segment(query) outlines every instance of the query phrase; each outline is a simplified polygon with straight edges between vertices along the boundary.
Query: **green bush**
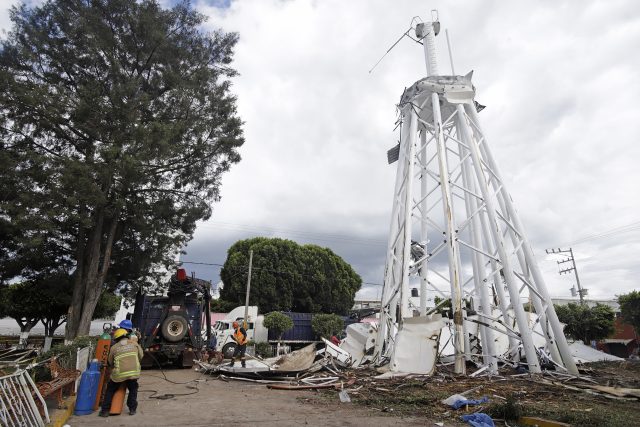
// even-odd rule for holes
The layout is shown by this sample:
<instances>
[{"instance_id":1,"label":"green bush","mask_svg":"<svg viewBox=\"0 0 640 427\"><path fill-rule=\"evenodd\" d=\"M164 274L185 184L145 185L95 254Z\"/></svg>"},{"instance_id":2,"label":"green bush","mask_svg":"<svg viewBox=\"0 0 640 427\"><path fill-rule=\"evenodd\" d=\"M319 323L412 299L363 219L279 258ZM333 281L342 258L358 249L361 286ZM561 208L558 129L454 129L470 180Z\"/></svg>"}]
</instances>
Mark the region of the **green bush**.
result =
<instances>
[{"instance_id":1,"label":"green bush","mask_svg":"<svg viewBox=\"0 0 640 427\"><path fill-rule=\"evenodd\" d=\"M294 326L292 319L286 315L280 312L271 312L265 316L264 321L264 326L269 329L274 331L280 340L282 335L286 331L290 329Z\"/></svg>"},{"instance_id":2,"label":"green bush","mask_svg":"<svg viewBox=\"0 0 640 427\"><path fill-rule=\"evenodd\" d=\"M261 342L255 344L255 352L256 356L258 356L262 358L268 358L273 356L273 350L271 344L267 342Z\"/></svg>"},{"instance_id":3,"label":"green bush","mask_svg":"<svg viewBox=\"0 0 640 427\"><path fill-rule=\"evenodd\" d=\"M331 336L339 334L344 328L344 323L343 319L339 316L335 314L317 314L313 316L311 324L312 325L312 329L317 336L322 337L329 339Z\"/></svg>"}]
</instances>

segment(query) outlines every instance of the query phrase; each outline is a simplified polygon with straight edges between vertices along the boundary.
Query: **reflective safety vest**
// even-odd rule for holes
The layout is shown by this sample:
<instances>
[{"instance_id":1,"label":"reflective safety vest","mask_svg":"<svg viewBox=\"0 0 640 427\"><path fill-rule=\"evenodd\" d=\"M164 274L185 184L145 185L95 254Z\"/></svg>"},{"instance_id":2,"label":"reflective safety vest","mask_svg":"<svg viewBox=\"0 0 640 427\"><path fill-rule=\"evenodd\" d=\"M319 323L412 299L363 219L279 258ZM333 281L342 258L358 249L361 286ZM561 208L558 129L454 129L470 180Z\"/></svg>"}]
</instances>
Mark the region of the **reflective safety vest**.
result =
<instances>
[{"instance_id":1,"label":"reflective safety vest","mask_svg":"<svg viewBox=\"0 0 640 427\"><path fill-rule=\"evenodd\" d=\"M111 376L111 380L115 382L122 382L126 380L139 378L141 369L140 364L143 354L142 348L138 344L131 340L123 339L112 346L109 353L109 365L112 366Z\"/></svg>"},{"instance_id":2,"label":"reflective safety vest","mask_svg":"<svg viewBox=\"0 0 640 427\"><path fill-rule=\"evenodd\" d=\"M243 328L238 327L240 328L235 329L234 334L235 341L236 341L238 345L245 345L247 342L247 337L246 333L243 329Z\"/></svg>"}]
</instances>

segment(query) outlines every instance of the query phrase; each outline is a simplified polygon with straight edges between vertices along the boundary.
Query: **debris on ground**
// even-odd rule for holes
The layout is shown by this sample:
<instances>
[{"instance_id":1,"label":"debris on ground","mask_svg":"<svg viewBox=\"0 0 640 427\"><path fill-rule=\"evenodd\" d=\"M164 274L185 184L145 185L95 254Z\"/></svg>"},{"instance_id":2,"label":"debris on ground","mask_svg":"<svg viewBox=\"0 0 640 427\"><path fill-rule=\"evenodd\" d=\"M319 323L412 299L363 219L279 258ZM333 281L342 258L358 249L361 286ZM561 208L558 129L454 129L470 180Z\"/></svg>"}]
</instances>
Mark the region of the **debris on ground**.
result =
<instances>
[{"instance_id":1,"label":"debris on ground","mask_svg":"<svg viewBox=\"0 0 640 427\"><path fill-rule=\"evenodd\" d=\"M475 427L495 427L493 420L487 414L481 413L473 413L475 414L464 415L460 418L464 421Z\"/></svg>"},{"instance_id":2,"label":"debris on ground","mask_svg":"<svg viewBox=\"0 0 640 427\"><path fill-rule=\"evenodd\" d=\"M349 403L392 415L435 418L445 423L460 423L461 416L484 414L496 425L518 425L520 417L537 418L561 425L626 426L629 419L640 418L640 362L612 361L580 364L580 377L557 371L546 371L536 376L509 364L502 365L497 375L491 375L488 370L478 371L474 377L454 374L452 365L439 363L432 375L402 373L389 371L381 373L368 364L354 369L336 345L324 343L304 348L281 357L263 360L252 358L246 361L247 368L229 366L225 363L215 365L197 361L198 369L225 381L245 381L263 384L270 390L309 390L318 392L308 401ZM488 422L486 417L468 417L470 425L486 425L474 423Z\"/></svg>"}]
</instances>

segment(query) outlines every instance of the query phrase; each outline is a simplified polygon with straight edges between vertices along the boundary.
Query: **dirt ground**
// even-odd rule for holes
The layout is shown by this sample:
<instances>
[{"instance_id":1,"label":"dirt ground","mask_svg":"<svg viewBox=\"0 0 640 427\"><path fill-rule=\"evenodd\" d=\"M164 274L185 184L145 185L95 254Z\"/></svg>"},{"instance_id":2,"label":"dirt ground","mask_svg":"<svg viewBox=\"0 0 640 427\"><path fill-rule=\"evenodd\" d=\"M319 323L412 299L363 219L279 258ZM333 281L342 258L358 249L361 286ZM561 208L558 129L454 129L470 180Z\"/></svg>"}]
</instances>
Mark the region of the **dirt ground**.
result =
<instances>
[{"instance_id":1,"label":"dirt ground","mask_svg":"<svg viewBox=\"0 0 640 427\"><path fill-rule=\"evenodd\" d=\"M167 380L182 384L174 384L164 379L162 370L144 371L140 383L138 414L134 416L124 415L101 418L96 414L69 418L69 426L204 426L227 425L296 426L300 425L349 426L434 425L441 422L446 426L462 426L460 415L481 412L491 415L497 426L516 426L518 416L534 416L563 422L576 426L636 426L640 415L639 398L614 396L594 390L591 386L620 387L632 389L640 389L640 362L600 362L583 367L581 378L558 375L532 376L504 369L495 377L460 377L440 368L433 376L385 380L375 379L375 372L367 370L345 371L341 374L346 381L355 380L348 388L352 403L340 403L337 390L310 391L269 390L265 385L235 380L223 380L191 370L164 370ZM453 410L439 402L452 395L463 393L470 399L489 398L487 403ZM168 394L173 394L173 398L161 399Z\"/></svg>"},{"instance_id":2,"label":"dirt ground","mask_svg":"<svg viewBox=\"0 0 640 427\"><path fill-rule=\"evenodd\" d=\"M340 404L336 391L331 394L311 391L284 391L267 389L265 385L235 381L228 382L190 370L166 370L165 374L169 380L182 383L192 381L188 384L175 384L165 381L160 370L143 371L140 381L137 415L129 416L125 410L122 415L105 418L98 417L97 412L86 416L73 416L67 421L71 427L118 426L241 426L259 424L263 426L393 426L401 422L407 426L429 425L442 420L435 419L431 422L423 417L415 416L399 416L393 413L383 413L378 409L351 404ZM157 391L154 397L174 393L176 397L164 400L153 398L153 391ZM448 426L463 425L459 423L446 422ZM195 393L188 396L180 396L179 393ZM198 390L186 388L196 386Z\"/></svg>"}]
</instances>

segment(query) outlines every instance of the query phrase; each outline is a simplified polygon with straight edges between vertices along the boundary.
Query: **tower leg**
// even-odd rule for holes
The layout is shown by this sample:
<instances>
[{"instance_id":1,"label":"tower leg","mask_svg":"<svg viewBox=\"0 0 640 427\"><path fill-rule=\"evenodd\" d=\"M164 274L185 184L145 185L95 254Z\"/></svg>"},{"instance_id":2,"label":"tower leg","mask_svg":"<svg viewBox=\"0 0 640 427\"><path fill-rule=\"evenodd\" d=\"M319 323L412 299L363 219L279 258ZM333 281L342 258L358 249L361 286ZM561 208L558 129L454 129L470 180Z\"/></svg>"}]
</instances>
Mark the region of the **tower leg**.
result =
<instances>
[{"instance_id":1,"label":"tower leg","mask_svg":"<svg viewBox=\"0 0 640 427\"><path fill-rule=\"evenodd\" d=\"M462 284L459 250L456 234L457 230L453 208L453 203L449 179L449 171L447 157L447 152L444 139L439 97L437 93L432 93L431 100L433 111L433 119L434 133L437 146L437 153L444 214L446 225L445 237L447 242L452 308L453 313L454 335L453 340L455 352L455 373L464 374L466 369L465 365L464 350L465 346L462 304Z\"/></svg>"},{"instance_id":2,"label":"tower leg","mask_svg":"<svg viewBox=\"0 0 640 427\"><path fill-rule=\"evenodd\" d=\"M465 193L465 202L467 217L471 218L471 222L469 231L472 245L478 249L483 250L481 231L481 224L478 216L482 212L477 212L478 208L478 201L475 196L476 190L475 182L470 170L469 158L465 157L465 153L460 146L459 153L461 164L463 184L470 191ZM485 316L492 317L490 299L488 293L487 284L482 280L485 276L486 272L482 262L481 256L477 251L473 251L472 258L473 276L476 293L480 301L478 308ZM483 362L488 368L490 373L497 374L497 363L493 332L494 331L480 323L479 327L483 353ZM456 121L458 122L462 119L456 116ZM482 321L487 321L486 317Z\"/></svg>"},{"instance_id":3,"label":"tower leg","mask_svg":"<svg viewBox=\"0 0 640 427\"><path fill-rule=\"evenodd\" d=\"M460 121L460 133L464 142L469 148L478 184L484 199L491 232L497 247L503 270L507 286L519 331L530 372L535 373L541 372L536 350L530 333L526 316L524 309L520 301L518 288L515 275L512 268L511 263L506 251L497 219L495 209L493 202L482 167L480 151L476 141L473 138L465 117L464 107L459 103L457 106L457 114L464 119Z\"/></svg>"},{"instance_id":4,"label":"tower leg","mask_svg":"<svg viewBox=\"0 0 640 427\"><path fill-rule=\"evenodd\" d=\"M420 144L420 161L422 166L421 175L421 186L420 231L420 236L421 242L424 246L425 250L425 254L428 253L428 234L427 211L428 207L427 202L428 189L427 184L427 149L426 128L421 131ZM420 281L420 316L426 316L427 309L426 305L427 301L428 267L428 259L425 259L419 269Z\"/></svg>"},{"instance_id":5,"label":"tower leg","mask_svg":"<svg viewBox=\"0 0 640 427\"><path fill-rule=\"evenodd\" d=\"M538 291L541 295L547 307L545 313L548 321L552 329L556 344L564 365L571 374L579 375L578 369L572 356L561 325L559 321L545 283L534 255L527 238L524 233L524 229L515 209L511 198L504 188L501 188L501 194L516 229L524 241L522 247L527 263L530 267L531 272ZM485 143L483 146L483 151L487 162L498 178L502 181L500 177L500 173L492 154ZM477 112L473 106L468 105L466 109L476 128L480 130Z\"/></svg>"}]
</instances>

